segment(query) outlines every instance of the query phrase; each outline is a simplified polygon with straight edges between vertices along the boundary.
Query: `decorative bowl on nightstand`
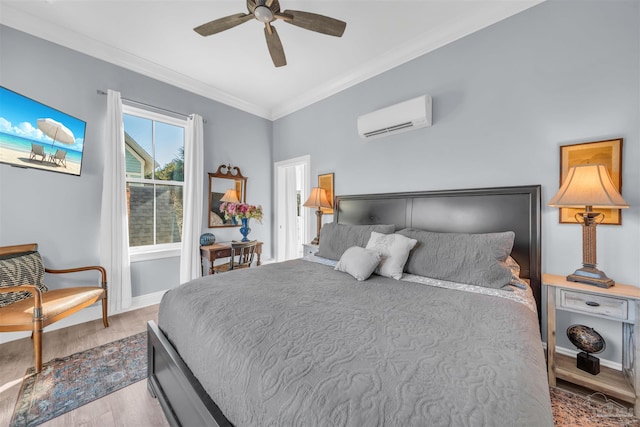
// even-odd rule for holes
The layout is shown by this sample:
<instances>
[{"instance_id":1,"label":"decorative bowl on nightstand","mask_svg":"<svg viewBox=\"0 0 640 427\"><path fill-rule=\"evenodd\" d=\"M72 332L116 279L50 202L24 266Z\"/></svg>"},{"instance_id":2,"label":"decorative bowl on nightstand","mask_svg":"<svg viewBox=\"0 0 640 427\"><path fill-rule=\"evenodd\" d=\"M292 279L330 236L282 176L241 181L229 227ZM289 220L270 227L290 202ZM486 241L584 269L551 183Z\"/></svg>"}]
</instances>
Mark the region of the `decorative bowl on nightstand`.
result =
<instances>
[{"instance_id":1,"label":"decorative bowl on nightstand","mask_svg":"<svg viewBox=\"0 0 640 427\"><path fill-rule=\"evenodd\" d=\"M584 325L572 325L567 330L567 336L572 343L581 350L590 353L601 353L606 347L605 339L597 332L594 329Z\"/></svg>"},{"instance_id":2,"label":"decorative bowl on nightstand","mask_svg":"<svg viewBox=\"0 0 640 427\"><path fill-rule=\"evenodd\" d=\"M600 371L600 366L599 359L589 353L601 353L606 347L606 343L603 337L592 328L584 325L572 325L567 330L567 335L570 341L578 348L583 351L577 355L577 367L582 370L590 373L596 376Z\"/></svg>"}]
</instances>

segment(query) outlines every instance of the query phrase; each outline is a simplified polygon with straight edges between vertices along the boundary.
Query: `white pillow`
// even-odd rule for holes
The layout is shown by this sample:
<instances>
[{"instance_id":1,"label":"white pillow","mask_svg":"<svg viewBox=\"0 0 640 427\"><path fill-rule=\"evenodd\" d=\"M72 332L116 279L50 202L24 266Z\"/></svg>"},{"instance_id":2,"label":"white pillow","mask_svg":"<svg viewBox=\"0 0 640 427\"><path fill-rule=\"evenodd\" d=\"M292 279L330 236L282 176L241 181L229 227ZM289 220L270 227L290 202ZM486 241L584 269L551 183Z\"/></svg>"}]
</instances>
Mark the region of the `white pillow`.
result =
<instances>
[{"instance_id":1,"label":"white pillow","mask_svg":"<svg viewBox=\"0 0 640 427\"><path fill-rule=\"evenodd\" d=\"M381 255L375 251L356 246L347 249L342 255L335 267L335 270L348 273L359 281L363 281L369 278L378 265L381 259Z\"/></svg>"},{"instance_id":2,"label":"white pillow","mask_svg":"<svg viewBox=\"0 0 640 427\"><path fill-rule=\"evenodd\" d=\"M380 263L374 272L379 275L400 280L402 277L404 266L407 261L410 252L418 241L399 234L387 234L387 235L372 231L370 239L365 248L379 252L382 256Z\"/></svg>"}]
</instances>

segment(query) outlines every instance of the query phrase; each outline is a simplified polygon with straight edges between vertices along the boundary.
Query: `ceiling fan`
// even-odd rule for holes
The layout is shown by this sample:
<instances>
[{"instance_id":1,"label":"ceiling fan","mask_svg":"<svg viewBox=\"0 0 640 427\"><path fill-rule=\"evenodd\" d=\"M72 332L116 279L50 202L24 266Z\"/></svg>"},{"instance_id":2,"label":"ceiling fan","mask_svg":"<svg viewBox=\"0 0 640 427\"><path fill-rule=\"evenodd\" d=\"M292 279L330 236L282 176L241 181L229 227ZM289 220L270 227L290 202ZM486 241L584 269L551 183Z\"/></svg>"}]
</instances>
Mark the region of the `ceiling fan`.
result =
<instances>
[{"instance_id":1,"label":"ceiling fan","mask_svg":"<svg viewBox=\"0 0 640 427\"><path fill-rule=\"evenodd\" d=\"M293 25L309 30L338 37L342 36L346 27L346 23L336 19L321 15L302 11L288 10L281 12L278 0L247 0L248 14L240 13L217 19L194 28L197 33L203 36L207 36L221 32L234 27L251 19L255 19L265 24L264 31L269 52L275 66L280 67L286 65L286 59L281 41L272 22L278 19Z\"/></svg>"}]
</instances>

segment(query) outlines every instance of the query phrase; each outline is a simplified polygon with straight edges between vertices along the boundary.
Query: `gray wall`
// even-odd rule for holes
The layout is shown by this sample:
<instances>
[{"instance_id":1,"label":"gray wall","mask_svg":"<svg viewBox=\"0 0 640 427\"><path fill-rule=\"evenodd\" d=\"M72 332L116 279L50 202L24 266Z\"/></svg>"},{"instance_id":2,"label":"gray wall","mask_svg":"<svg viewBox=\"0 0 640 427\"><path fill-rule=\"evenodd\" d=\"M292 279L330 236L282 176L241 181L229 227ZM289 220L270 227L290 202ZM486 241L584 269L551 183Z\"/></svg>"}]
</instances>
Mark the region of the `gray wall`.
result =
<instances>
[{"instance_id":1,"label":"gray wall","mask_svg":"<svg viewBox=\"0 0 640 427\"><path fill-rule=\"evenodd\" d=\"M79 177L32 169L22 169L0 164L0 245L37 242L47 265L63 268L68 266L94 264L99 262L99 231L102 187L104 129L106 113L106 97L97 95L96 90L114 89L121 92L123 97L187 114L198 113L207 121L204 127L204 172L214 172L222 162L238 166L247 178L247 201L256 204L261 203L265 209L265 225L252 224L251 237L266 241L264 258L271 257L271 163L271 122L199 96L4 26L0 26L0 85L86 121L87 125L82 173ZM179 281L179 257L132 264L133 295L138 296L175 287ZM202 230L214 232L219 241L241 238L238 228L207 230L206 206L207 176L203 175L203 196L204 204ZM53 277L50 282L53 288L59 285Z\"/></svg>"},{"instance_id":2,"label":"gray wall","mask_svg":"<svg viewBox=\"0 0 640 427\"><path fill-rule=\"evenodd\" d=\"M84 265L98 261L98 238L102 176L102 148L106 98L96 95L96 89L118 89L125 97L177 111L205 116L205 171L214 171L220 163L237 164L248 178L248 202L265 206L264 225L253 224L251 236L265 241L266 258L271 257L272 162L311 154L313 175L334 171L336 194L344 194L538 184L543 186L543 270L566 275L581 264L580 227L558 224L558 211L545 205L558 188L559 145L624 137L623 195L632 207L623 213L623 226L600 226L598 230L598 261L603 270L620 282L638 284L640 245L639 187L640 47L640 9L638 1L567 2L551 0L272 123L148 78L5 27L0 27L0 84L88 121L82 176L74 177L30 169L19 169L0 164L0 245L38 241L47 264L63 266L70 260ZM364 143L356 133L357 116L425 93L434 97L434 127ZM178 282L177 258L138 263L133 270L134 295L141 295L172 287ZM240 237L237 228L213 231L220 241ZM614 340L603 357L619 360L619 351ZM574 316L559 317L560 328L576 321ZM604 325L606 339L616 334L616 325Z\"/></svg>"},{"instance_id":3,"label":"gray wall","mask_svg":"<svg viewBox=\"0 0 640 427\"><path fill-rule=\"evenodd\" d=\"M581 265L582 255L580 226L558 224L558 210L545 205L559 187L559 146L619 137L623 137L623 195L632 208L623 211L623 226L598 226L598 262L604 271L621 283L639 284L640 234L639 188L640 52L639 39L640 3L611 1L585 2L549 1L421 57L279 120L274 123L274 162L310 153L312 177L320 173L335 172L335 194L349 194L541 184L543 191L543 271L566 275ZM359 115L426 93L433 97L434 113L433 127L366 142L357 136L356 121ZM604 356L619 360L619 349L613 343ZM559 344L573 348L564 338L564 324L558 327ZM576 321L575 316L561 316L559 322ZM616 328L612 329L606 338L619 336Z\"/></svg>"}]
</instances>

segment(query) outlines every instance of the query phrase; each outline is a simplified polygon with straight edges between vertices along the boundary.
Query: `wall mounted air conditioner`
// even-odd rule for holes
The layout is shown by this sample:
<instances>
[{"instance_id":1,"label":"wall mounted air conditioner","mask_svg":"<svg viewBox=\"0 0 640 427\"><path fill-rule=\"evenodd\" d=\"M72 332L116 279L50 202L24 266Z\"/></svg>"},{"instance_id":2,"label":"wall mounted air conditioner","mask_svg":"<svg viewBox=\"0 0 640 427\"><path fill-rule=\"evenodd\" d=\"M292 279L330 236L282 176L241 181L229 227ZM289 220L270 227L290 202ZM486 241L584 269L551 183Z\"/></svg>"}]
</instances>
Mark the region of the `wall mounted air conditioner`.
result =
<instances>
[{"instance_id":1,"label":"wall mounted air conditioner","mask_svg":"<svg viewBox=\"0 0 640 427\"><path fill-rule=\"evenodd\" d=\"M406 101L360 116L357 121L358 132L361 137L365 139L372 139L430 126L432 125L432 98L428 95L425 95Z\"/></svg>"}]
</instances>

